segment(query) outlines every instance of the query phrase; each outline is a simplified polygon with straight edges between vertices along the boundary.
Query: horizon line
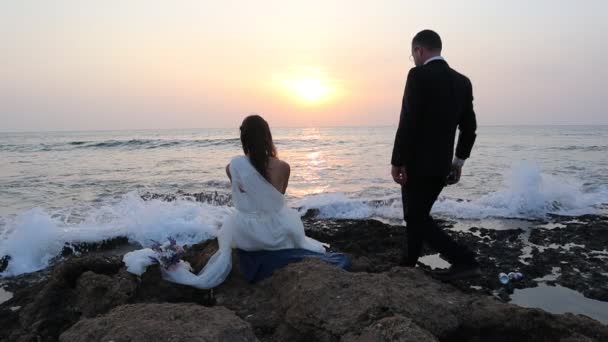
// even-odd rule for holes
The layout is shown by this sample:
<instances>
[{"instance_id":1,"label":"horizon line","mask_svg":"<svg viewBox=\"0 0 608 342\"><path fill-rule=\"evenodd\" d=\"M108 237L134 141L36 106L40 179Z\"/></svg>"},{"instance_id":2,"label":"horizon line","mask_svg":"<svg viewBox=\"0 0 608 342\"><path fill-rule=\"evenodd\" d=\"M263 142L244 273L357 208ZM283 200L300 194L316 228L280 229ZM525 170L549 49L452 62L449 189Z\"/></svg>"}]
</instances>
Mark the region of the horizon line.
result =
<instances>
[{"instance_id":1,"label":"horizon line","mask_svg":"<svg viewBox=\"0 0 608 342\"><path fill-rule=\"evenodd\" d=\"M110 132L133 131L179 131L192 130L215 129L236 129L238 126L216 126L214 127L197 127L165 128L118 128L96 129L71 129L37 130L0 130L0 134L11 133L65 133L88 132ZM583 124L481 124L477 127L569 127L608 126L608 123L595 124L591 123L587 123ZM294 129L317 128L372 128L397 127L397 124L388 124L384 125L328 125L300 126L296 125L292 126L271 126L272 129L284 129L289 128Z\"/></svg>"}]
</instances>

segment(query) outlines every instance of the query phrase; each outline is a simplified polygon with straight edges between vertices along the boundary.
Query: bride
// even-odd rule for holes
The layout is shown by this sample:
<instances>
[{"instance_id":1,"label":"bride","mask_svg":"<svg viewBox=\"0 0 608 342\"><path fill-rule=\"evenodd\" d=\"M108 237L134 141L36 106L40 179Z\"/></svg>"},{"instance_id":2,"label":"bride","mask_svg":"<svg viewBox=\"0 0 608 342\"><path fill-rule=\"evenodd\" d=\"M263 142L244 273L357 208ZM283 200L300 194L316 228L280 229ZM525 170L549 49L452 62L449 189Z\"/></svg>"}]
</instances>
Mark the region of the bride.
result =
<instances>
[{"instance_id":1,"label":"bride","mask_svg":"<svg viewBox=\"0 0 608 342\"><path fill-rule=\"evenodd\" d=\"M233 203L236 209L231 215L226 218L217 236L219 248L198 275L193 274L186 262L180 263L176 269L169 271L163 269L163 277L167 280L204 289L212 288L222 283L229 275L232 265L232 249L237 248L246 251L301 249L317 253L325 253L325 244L306 236L302 222L298 213L286 205L284 195L287 188L290 174L290 165L278 158L268 123L261 116L253 115L245 118L240 128L240 134L244 155L234 157L226 167L226 172L231 182ZM150 256L154 252L148 249L127 253L123 259L131 273L141 274L150 263Z\"/></svg>"}]
</instances>

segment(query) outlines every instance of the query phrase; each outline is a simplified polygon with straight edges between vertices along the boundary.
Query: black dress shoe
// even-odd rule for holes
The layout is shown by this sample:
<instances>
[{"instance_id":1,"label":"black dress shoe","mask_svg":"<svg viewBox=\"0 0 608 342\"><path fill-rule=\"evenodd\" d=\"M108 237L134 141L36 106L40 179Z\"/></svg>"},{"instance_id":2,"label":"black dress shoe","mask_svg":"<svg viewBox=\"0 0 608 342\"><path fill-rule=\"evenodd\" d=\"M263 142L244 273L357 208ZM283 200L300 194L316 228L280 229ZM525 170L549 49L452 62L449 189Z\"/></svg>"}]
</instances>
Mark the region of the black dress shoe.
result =
<instances>
[{"instance_id":1,"label":"black dress shoe","mask_svg":"<svg viewBox=\"0 0 608 342\"><path fill-rule=\"evenodd\" d=\"M416 261L412 262L411 260L406 257L402 257L399 261L398 265L404 267L415 267L417 263Z\"/></svg>"},{"instance_id":2,"label":"black dress shoe","mask_svg":"<svg viewBox=\"0 0 608 342\"><path fill-rule=\"evenodd\" d=\"M463 264L461 265L455 265L451 266L448 270L445 270L434 272L434 275L439 279L443 281L450 281L477 277L481 276L481 271L479 265L475 264Z\"/></svg>"}]
</instances>

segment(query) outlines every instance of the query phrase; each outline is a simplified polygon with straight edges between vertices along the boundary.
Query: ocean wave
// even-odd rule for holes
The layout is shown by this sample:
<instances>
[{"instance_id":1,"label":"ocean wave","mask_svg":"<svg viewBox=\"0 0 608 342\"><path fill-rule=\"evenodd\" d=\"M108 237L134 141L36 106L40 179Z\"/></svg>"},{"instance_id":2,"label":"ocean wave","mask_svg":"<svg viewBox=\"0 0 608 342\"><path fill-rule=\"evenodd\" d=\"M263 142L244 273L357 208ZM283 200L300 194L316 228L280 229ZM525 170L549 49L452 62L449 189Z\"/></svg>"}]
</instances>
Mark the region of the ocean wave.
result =
<instances>
[{"instance_id":1,"label":"ocean wave","mask_svg":"<svg viewBox=\"0 0 608 342\"><path fill-rule=\"evenodd\" d=\"M599 152L608 151L608 145L598 146L600 145L588 145L590 146L582 145L568 145L570 146L556 147L552 148L553 150L562 151L576 151L595 152Z\"/></svg>"},{"instance_id":2,"label":"ocean wave","mask_svg":"<svg viewBox=\"0 0 608 342\"><path fill-rule=\"evenodd\" d=\"M174 236L180 244L191 244L215 236L224 217L233 209L222 206L215 206L188 200L163 201L156 199L144 200L138 193L128 193L117 203L89 211L79 223L68 223L67 217L71 210L58 210L50 211L39 208L28 210L10 218L5 218L3 223L4 227L0 235L0 258L6 255L10 256L8 267L0 276L12 276L36 271L46 268L52 260L60 254L66 243L96 242L122 236L127 237L129 241L147 247L155 240L162 241Z\"/></svg>"},{"instance_id":3,"label":"ocean wave","mask_svg":"<svg viewBox=\"0 0 608 342\"><path fill-rule=\"evenodd\" d=\"M73 141L61 143L15 144L8 144L0 145L0 151L13 152L18 152L63 151L85 149L152 149L163 148L186 147L194 147L227 146L240 144L240 138L227 138L225 139L147 139L113 140L95 141Z\"/></svg>"},{"instance_id":4,"label":"ocean wave","mask_svg":"<svg viewBox=\"0 0 608 342\"><path fill-rule=\"evenodd\" d=\"M157 149L168 148L191 147L240 146L240 138L211 138L209 139L140 139L118 140L113 139L100 141L83 141L79 140L59 143L12 144L0 144L0 151L11 152L31 152L64 151L86 149L127 149L131 150L144 149ZM315 144L316 140L286 139L279 139L274 142L278 145L302 144Z\"/></svg>"},{"instance_id":5,"label":"ocean wave","mask_svg":"<svg viewBox=\"0 0 608 342\"><path fill-rule=\"evenodd\" d=\"M541 173L536 165L522 162L514 164L504 176L505 181L501 189L470 200L466 200L441 196L434 206L432 212L449 218L466 219L503 218L544 219L550 214L577 216L589 214L600 214L608 200L608 186L600 187L590 191L585 190L582 182L575 180ZM314 196L302 200L300 206L303 213L313 211L318 218L352 219L379 218L400 220L404 217L400 196L379 200L350 198L344 194L337 193Z\"/></svg>"},{"instance_id":6,"label":"ocean wave","mask_svg":"<svg viewBox=\"0 0 608 342\"><path fill-rule=\"evenodd\" d=\"M204 139L182 140L154 139L142 139L120 140L110 140L99 142L77 142L78 148L130 148L135 149L142 148L149 149L175 147L181 146L186 147L200 147L224 145L229 145L234 144L240 141L240 139L230 138L228 139Z\"/></svg>"},{"instance_id":7,"label":"ocean wave","mask_svg":"<svg viewBox=\"0 0 608 342\"><path fill-rule=\"evenodd\" d=\"M147 246L154 240L164 240L171 236L176 238L182 244L194 243L214 236L226 216L233 211L230 194L224 193L212 191L192 194L181 192L173 194L143 193L132 192L125 195L119 200L107 203L99 207L82 207L55 209L34 208L13 216L0 217L0 258L9 254L11 260L7 269L0 276L12 276L44 269L62 250L66 243L98 242L120 236L126 237L132 242ZM546 218L550 214L574 216L589 214L600 214L608 201L608 186L603 186L587 189L579 181L542 173L537 166L527 163L517 163L504 174L504 184L500 189L470 200L442 197L434 204L433 213L451 219L519 218L530 219ZM324 219L385 219L393 222L402 220L403 212L400 195L394 194L379 198L354 198L344 193L329 193L291 200L290 205L298 210L302 216Z\"/></svg>"}]
</instances>

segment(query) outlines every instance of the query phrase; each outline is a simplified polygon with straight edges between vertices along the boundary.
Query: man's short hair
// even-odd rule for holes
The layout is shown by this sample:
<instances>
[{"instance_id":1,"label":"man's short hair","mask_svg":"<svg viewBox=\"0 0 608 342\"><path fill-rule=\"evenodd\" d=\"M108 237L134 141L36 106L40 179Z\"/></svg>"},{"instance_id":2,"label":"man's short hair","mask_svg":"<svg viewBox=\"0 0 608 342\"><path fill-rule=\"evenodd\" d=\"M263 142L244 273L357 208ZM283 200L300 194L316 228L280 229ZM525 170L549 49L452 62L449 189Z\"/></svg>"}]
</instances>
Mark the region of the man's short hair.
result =
<instances>
[{"instance_id":1,"label":"man's short hair","mask_svg":"<svg viewBox=\"0 0 608 342\"><path fill-rule=\"evenodd\" d=\"M427 29L419 32L415 35L412 41L412 45L417 45L425 48L431 51L436 51L442 49L442 42L440 36L436 32Z\"/></svg>"}]
</instances>

